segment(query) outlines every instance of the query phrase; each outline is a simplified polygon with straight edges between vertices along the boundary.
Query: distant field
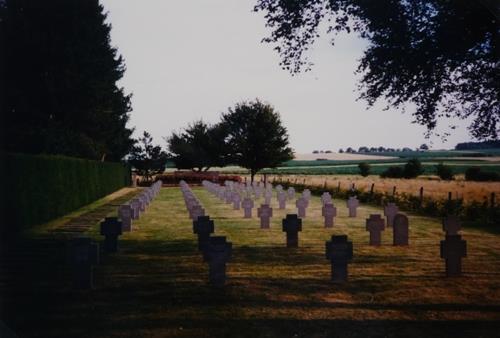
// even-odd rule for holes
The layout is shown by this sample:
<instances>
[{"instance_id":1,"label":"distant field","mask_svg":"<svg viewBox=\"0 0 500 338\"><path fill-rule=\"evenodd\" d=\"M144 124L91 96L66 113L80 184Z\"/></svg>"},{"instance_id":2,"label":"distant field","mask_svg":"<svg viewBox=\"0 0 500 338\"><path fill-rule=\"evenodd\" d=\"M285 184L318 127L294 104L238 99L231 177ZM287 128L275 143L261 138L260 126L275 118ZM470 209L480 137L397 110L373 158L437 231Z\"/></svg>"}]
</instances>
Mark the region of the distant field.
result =
<instances>
[{"instance_id":1,"label":"distant field","mask_svg":"<svg viewBox=\"0 0 500 338\"><path fill-rule=\"evenodd\" d=\"M266 169L262 171L262 173L275 174L326 175L344 174L345 175L354 175L359 174L359 170L357 164L337 165L308 167L304 166L284 167L273 169ZM500 164L492 163L494 164L476 163L465 164L460 162L458 163L444 163L452 167L454 174L464 174L466 170L472 166L481 166L482 170L492 171L500 173ZM392 166L404 166L404 162L400 160L396 162L384 163L380 164L376 163L370 163L371 167L370 174L379 175L389 167ZM440 162L425 162L422 164L424 171L424 175L436 175L436 165Z\"/></svg>"}]
</instances>

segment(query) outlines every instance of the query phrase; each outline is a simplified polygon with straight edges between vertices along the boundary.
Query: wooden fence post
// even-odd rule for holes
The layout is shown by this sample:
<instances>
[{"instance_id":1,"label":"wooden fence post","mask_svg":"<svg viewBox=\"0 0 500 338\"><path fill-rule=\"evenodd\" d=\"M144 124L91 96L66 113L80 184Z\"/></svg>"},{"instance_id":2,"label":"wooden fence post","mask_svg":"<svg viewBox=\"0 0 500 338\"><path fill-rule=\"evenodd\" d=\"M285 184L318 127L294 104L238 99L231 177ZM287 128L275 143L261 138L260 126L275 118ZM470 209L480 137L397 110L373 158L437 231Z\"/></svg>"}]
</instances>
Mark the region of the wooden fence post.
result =
<instances>
[{"instance_id":1,"label":"wooden fence post","mask_svg":"<svg viewBox=\"0 0 500 338\"><path fill-rule=\"evenodd\" d=\"M421 187L420 188L419 196L419 200L420 206L421 206L423 202L423 198L424 190L423 186Z\"/></svg>"},{"instance_id":2,"label":"wooden fence post","mask_svg":"<svg viewBox=\"0 0 500 338\"><path fill-rule=\"evenodd\" d=\"M374 183L372 183L370 191L370 195L373 195L374 191Z\"/></svg>"},{"instance_id":3,"label":"wooden fence post","mask_svg":"<svg viewBox=\"0 0 500 338\"><path fill-rule=\"evenodd\" d=\"M392 195L395 196L396 194L396 186L393 186L393 191Z\"/></svg>"},{"instance_id":4,"label":"wooden fence post","mask_svg":"<svg viewBox=\"0 0 500 338\"><path fill-rule=\"evenodd\" d=\"M491 208L494 208L496 203L495 199L496 195L495 197L495 192L492 192L491 194L491 198L490 202Z\"/></svg>"}]
</instances>

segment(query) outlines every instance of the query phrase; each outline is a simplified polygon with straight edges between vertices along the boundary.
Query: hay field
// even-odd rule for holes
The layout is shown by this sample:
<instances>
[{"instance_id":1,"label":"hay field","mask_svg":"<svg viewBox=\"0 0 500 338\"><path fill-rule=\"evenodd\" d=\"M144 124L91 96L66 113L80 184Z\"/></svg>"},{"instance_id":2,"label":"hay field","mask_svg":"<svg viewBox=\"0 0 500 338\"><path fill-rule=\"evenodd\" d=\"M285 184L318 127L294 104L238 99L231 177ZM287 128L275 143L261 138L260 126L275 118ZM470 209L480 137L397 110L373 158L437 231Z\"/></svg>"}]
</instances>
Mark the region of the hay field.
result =
<instances>
[{"instance_id":1,"label":"hay field","mask_svg":"<svg viewBox=\"0 0 500 338\"><path fill-rule=\"evenodd\" d=\"M268 175L269 180L280 177L283 180L297 181L299 184L304 182L309 185L313 185L322 186L326 183L329 189L333 189L337 188L339 181L342 189L349 189L354 182L356 188L369 191L372 184L375 184L374 191L380 192L384 192L392 194L393 188L395 185L397 193L404 193L419 196L420 187L424 187L424 196L431 197L435 199L443 199L448 198L448 192L451 192L453 198L463 198L465 203L469 203L473 201L483 202L489 199L492 193L496 193L497 199L500 198L500 182L480 182L466 181L462 178L452 181L445 181L435 177L424 177L413 179L402 179L384 178L374 175L363 177L359 175L279 175L281 176ZM263 178L258 176L257 179Z\"/></svg>"},{"instance_id":2,"label":"hay field","mask_svg":"<svg viewBox=\"0 0 500 338\"><path fill-rule=\"evenodd\" d=\"M242 219L242 211L236 211L200 188L193 189L215 223L216 235L225 235L233 244L232 260L228 264L228 284L224 291L207 286L207 264L202 262L180 190L176 188L163 188L141 219L134 224L134 231L123 235L120 240L121 253L102 257L102 263L95 269L95 291L74 291L68 286L68 275L48 273L32 281L32 289L18 290L14 303L19 309L15 327L20 337L296 337L491 337L497 335L500 328L500 253L499 236L476 229L465 229L462 237L468 241L468 257L463 261L464 276L447 280L444 276L444 264L439 255L439 242L443 237L440 220L410 215L410 247L392 247L390 229L384 232L382 247L369 247L364 218L373 213L381 213L380 209L363 205L358 209L358 218L348 218L344 201L336 200L339 216L333 229L324 229L321 222L319 198L313 197L299 237L299 249L285 248L285 235L281 230L281 218L296 211L289 203L287 210L275 210L270 230L260 230L258 218ZM330 266L324 255L324 244L332 234L347 234L354 244L354 258L349 267L350 279L346 285L335 285L330 282ZM100 241L96 223L90 234Z\"/></svg>"}]
</instances>

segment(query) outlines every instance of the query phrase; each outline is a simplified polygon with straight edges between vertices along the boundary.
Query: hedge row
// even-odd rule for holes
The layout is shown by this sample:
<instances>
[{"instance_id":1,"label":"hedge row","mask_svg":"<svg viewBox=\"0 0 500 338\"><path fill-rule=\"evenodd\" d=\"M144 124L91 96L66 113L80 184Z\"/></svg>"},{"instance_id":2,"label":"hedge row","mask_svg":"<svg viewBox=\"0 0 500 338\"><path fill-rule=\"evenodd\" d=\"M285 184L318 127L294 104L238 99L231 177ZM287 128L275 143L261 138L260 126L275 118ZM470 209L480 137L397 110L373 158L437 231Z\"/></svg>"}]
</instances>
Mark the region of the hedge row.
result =
<instances>
[{"instance_id":1,"label":"hedge row","mask_svg":"<svg viewBox=\"0 0 500 338\"><path fill-rule=\"evenodd\" d=\"M3 176L4 186L4 212L6 216L4 224L6 232L15 232L19 229L46 222L92 202L120 188L130 184L130 169L122 164L118 163L102 162L59 156L44 155L6 154L5 159Z\"/></svg>"}]
</instances>

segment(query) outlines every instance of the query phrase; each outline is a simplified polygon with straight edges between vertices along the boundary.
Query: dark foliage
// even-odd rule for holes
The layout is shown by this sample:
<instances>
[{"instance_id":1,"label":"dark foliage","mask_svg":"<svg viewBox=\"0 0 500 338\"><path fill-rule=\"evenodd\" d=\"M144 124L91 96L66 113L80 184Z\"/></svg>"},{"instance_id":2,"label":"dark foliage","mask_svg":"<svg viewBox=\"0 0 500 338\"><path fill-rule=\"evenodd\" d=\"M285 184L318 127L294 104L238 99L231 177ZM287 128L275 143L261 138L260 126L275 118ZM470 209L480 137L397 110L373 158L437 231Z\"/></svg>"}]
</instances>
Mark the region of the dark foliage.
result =
<instances>
[{"instance_id":1,"label":"dark foliage","mask_svg":"<svg viewBox=\"0 0 500 338\"><path fill-rule=\"evenodd\" d=\"M403 178L404 176L404 172L403 167L399 166L391 166L379 175L381 176L379 177L386 178Z\"/></svg>"},{"instance_id":2,"label":"dark foliage","mask_svg":"<svg viewBox=\"0 0 500 338\"><path fill-rule=\"evenodd\" d=\"M496 172L492 172L484 171L479 167L471 167L466 170L465 174L465 178L466 180L475 181L500 181L500 175Z\"/></svg>"},{"instance_id":3,"label":"dark foliage","mask_svg":"<svg viewBox=\"0 0 500 338\"><path fill-rule=\"evenodd\" d=\"M139 175L143 177L145 181L149 182L154 175L163 173L165 170L168 157L167 153L162 150L160 146L154 146L152 137L148 132L144 131L142 137L138 139L129 156L128 161L132 166L134 171Z\"/></svg>"},{"instance_id":4,"label":"dark foliage","mask_svg":"<svg viewBox=\"0 0 500 338\"><path fill-rule=\"evenodd\" d=\"M122 78L125 68L123 60L110 45L110 25L105 23L106 15L98 0L48 0L44 1L26 0L0 0L0 35L2 39L1 56L1 74L3 84L1 101L2 123L5 127L3 145L7 151L37 154L41 153L66 155L99 160L120 161L129 151L133 143L130 137L132 131L126 127L131 97L115 84Z\"/></svg>"},{"instance_id":5,"label":"dark foliage","mask_svg":"<svg viewBox=\"0 0 500 338\"><path fill-rule=\"evenodd\" d=\"M483 149L500 148L500 140L496 141L492 141L476 142L471 142L459 143L455 146L455 150L476 150Z\"/></svg>"},{"instance_id":6,"label":"dark foliage","mask_svg":"<svg viewBox=\"0 0 500 338\"><path fill-rule=\"evenodd\" d=\"M403 170L404 172L404 178L411 179L409 178L414 178L422 174L423 174L424 170L421 163L417 158L413 158L408 161L405 165Z\"/></svg>"},{"instance_id":7,"label":"dark foliage","mask_svg":"<svg viewBox=\"0 0 500 338\"><path fill-rule=\"evenodd\" d=\"M403 167L399 166L391 166L379 175L383 178L405 178L407 179L414 178L424 173L424 170L421 163L418 159L414 158L408 161Z\"/></svg>"},{"instance_id":8,"label":"dark foliage","mask_svg":"<svg viewBox=\"0 0 500 338\"><path fill-rule=\"evenodd\" d=\"M360 173L361 176L365 177L369 175L370 174L370 170L371 168L370 164L369 164L365 162L361 162L363 163L359 163L358 166Z\"/></svg>"},{"instance_id":9,"label":"dark foliage","mask_svg":"<svg viewBox=\"0 0 500 338\"><path fill-rule=\"evenodd\" d=\"M124 186L130 184L130 169L120 163L102 162L57 156L14 154L6 154L4 165L5 169L4 176L9 178L4 181L4 191L9 193L5 202L4 225L9 228L3 230L16 231L20 228L45 222L79 208Z\"/></svg>"},{"instance_id":10,"label":"dark foliage","mask_svg":"<svg viewBox=\"0 0 500 338\"><path fill-rule=\"evenodd\" d=\"M184 131L179 133L173 132L171 136L166 139L168 145L168 149L177 169L190 169L198 171L206 171L215 166L224 166L226 163L228 150L225 141L226 132L223 125L220 124L211 126L200 120L195 122L187 127Z\"/></svg>"},{"instance_id":11,"label":"dark foliage","mask_svg":"<svg viewBox=\"0 0 500 338\"><path fill-rule=\"evenodd\" d=\"M443 180L453 180L454 176L453 171L451 167L441 163L437 165L436 166L436 174Z\"/></svg>"},{"instance_id":12,"label":"dark foliage","mask_svg":"<svg viewBox=\"0 0 500 338\"><path fill-rule=\"evenodd\" d=\"M289 146L287 131L285 127L283 126L279 115L271 105L256 101L250 102L245 102L237 104L234 108L229 108L228 112L222 115L222 123L226 129L227 135L226 141L228 146L231 151L231 163L233 163L250 170L252 183L255 174L260 170L264 168L274 168L280 164L293 158L292 150Z\"/></svg>"},{"instance_id":13,"label":"dark foliage","mask_svg":"<svg viewBox=\"0 0 500 338\"><path fill-rule=\"evenodd\" d=\"M429 133L434 130L440 118L451 116L471 119L470 132L473 137L480 139L498 139L500 127L500 73L498 69L499 58L497 4L492 0L415 0L411 1L397 0L258 0L254 10L264 12L266 21L272 32L265 42L273 43L282 60L281 66L293 72L311 68L306 53L320 33L320 23L326 22L329 33L354 32L367 41L369 45L360 61L358 71L361 75L360 97L366 100L370 106L380 99L385 99L389 105L398 108L410 104L415 105L414 121L427 127Z\"/></svg>"}]
</instances>

